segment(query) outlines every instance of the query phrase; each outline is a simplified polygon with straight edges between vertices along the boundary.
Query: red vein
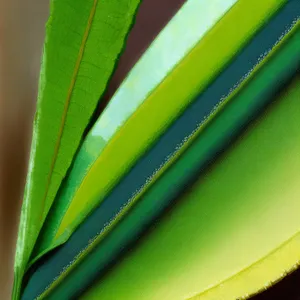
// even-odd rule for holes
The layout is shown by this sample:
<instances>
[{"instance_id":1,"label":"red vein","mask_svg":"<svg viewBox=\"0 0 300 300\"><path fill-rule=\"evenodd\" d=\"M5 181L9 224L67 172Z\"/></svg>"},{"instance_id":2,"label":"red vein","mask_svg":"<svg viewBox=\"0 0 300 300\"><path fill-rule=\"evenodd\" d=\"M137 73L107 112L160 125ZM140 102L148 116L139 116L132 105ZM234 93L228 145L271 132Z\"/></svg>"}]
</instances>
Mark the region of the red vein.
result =
<instances>
[{"instance_id":1,"label":"red vein","mask_svg":"<svg viewBox=\"0 0 300 300\"><path fill-rule=\"evenodd\" d=\"M41 218L43 219L45 205L46 199L48 195L50 184L56 161L61 143L63 133L69 107L72 95L76 81L82 59L84 52L86 44L94 17L98 1L99 0L94 0L93 6L91 10L87 25L82 41L74 70L67 96L62 117L61 124L56 145L55 148L54 153L51 164L50 171L47 178L47 182L44 196L42 202L42 211Z\"/></svg>"}]
</instances>

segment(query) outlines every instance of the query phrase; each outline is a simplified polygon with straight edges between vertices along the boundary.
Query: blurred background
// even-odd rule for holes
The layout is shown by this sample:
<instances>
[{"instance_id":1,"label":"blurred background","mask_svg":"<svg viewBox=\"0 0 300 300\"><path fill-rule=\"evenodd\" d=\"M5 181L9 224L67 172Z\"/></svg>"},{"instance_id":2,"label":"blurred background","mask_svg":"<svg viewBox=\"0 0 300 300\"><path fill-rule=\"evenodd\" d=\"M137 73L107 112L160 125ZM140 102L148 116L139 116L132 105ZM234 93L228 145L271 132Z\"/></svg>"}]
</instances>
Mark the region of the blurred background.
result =
<instances>
[{"instance_id":1,"label":"blurred background","mask_svg":"<svg viewBox=\"0 0 300 300\"><path fill-rule=\"evenodd\" d=\"M0 259L1 263L0 274L0 299L10 299L10 294L13 275L13 260L23 191L28 158L28 154L31 138L32 123L35 107L41 52L44 35L44 27L48 14L48 1L26 0L0 0Z\"/></svg>"}]
</instances>

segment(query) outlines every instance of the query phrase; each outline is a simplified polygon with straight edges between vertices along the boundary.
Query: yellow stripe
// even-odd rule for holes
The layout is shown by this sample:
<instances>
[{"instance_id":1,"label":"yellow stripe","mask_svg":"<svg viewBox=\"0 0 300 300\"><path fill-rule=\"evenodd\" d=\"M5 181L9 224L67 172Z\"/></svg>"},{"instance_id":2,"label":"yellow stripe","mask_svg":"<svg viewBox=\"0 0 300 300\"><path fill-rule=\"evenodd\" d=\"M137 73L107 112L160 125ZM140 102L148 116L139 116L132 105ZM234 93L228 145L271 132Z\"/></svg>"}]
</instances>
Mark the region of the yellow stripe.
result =
<instances>
[{"instance_id":1,"label":"yellow stripe","mask_svg":"<svg viewBox=\"0 0 300 300\"><path fill-rule=\"evenodd\" d=\"M191 300L218 300L247 299L254 295L259 293L269 288L284 277L298 268L300 264L300 231L290 239L284 243L265 257L231 277L211 288L195 296L187 298Z\"/></svg>"}]
</instances>

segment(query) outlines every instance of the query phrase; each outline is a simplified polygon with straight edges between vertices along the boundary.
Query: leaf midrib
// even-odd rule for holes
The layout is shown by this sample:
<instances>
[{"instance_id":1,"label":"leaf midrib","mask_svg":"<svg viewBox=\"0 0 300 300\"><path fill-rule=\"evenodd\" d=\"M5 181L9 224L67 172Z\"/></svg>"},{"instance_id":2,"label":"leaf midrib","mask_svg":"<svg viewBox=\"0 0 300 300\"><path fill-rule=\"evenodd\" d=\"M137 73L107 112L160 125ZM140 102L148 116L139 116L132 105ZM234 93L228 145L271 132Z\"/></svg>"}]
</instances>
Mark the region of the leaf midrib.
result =
<instances>
[{"instance_id":1,"label":"leaf midrib","mask_svg":"<svg viewBox=\"0 0 300 300\"><path fill-rule=\"evenodd\" d=\"M88 38L94 18L98 1L99 0L94 0L88 20L86 28L83 36L75 66L68 91L63 113L57 141L55 147L50 169L47 180L44 197L42 198L41 219L42 222L44 218L45 207L46 201L48 194L52 176L55 166L60 147L65 123L66 123L67 115L71 100L74 89L76 83L77 77L82 60L84 52Z\"/></svg>"}]
</instances>

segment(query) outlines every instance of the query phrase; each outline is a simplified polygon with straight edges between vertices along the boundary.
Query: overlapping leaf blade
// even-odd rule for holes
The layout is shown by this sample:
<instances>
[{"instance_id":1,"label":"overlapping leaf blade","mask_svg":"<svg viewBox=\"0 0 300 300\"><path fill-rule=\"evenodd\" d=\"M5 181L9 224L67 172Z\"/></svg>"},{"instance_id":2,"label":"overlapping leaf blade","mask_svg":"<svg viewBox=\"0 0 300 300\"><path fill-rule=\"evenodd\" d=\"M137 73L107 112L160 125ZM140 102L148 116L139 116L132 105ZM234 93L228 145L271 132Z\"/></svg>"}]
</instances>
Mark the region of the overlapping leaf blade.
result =
<instances>
[{"instance_id":1,"label":"overlapping leaf blade","mask_svg":"<svg viewBox=\"0 0 300 300\"><path fill-rule=\"evenodd\" d=\"M271 199L263 192L268 189L268 185L251 177L251 173L243 172L245 178L240 176L241 187L236 187L232 184L226 184L233 181L224 174L224 169L229 171L233 178L237 178L237 174L241 174L242 169L239 165L239 158L242 163L245 158L245 153L248 151L252 165L249 169L254 165L254 173L260 172L263 173L262 166L266 166L264 171L268 171L270 166L265 156L270 153L270 147L267 143L275 140L274 136L278 133L282 137L283 143L290 150L290 138L292 134L283 135L284 130L288 130L296 136L299 132L295 126L296 115L300 113L295 98L299 96L298 81L291 86L285 96L291 104L280 105L281 109L275 109L269 118L265 118L260 130L254 130L254 134L241 143L237 151L233 151L229 152L229 167L227 160L221 162L217 172L208 172L208 178L203 180L200 178L201 186L197 184L189 195L184 195L184 203L182 202L173 209L170 216L166 219L162 219L154 233L150 234L148 240L134 252L129 257L125 263L121 262L112 274L107 276L100 285L100 289L97 287L90 293L84 295L84 299L94 299L110 297L114 295L118 297L141 298L137 289L136 291L136 286L129 290L125 279L126 289L122 288L127 272L137 275L134 282L141 283L145 289L143 297L171 298L192 296L200 291L196 298L201 297L224 297L228 299L242 295L244 291L255 292L263 284L262 280L277 279L280 269L284 267L290 268L292 260L299 257L295 254L299 246L295 241L298 236L291 240L294 244L292 251L290 249L277 251L275 256L271 255L261 261L260 266L265 265L271 266L271 260L279 253L291 254L291 258L286 256L281 263L273 264L274 270L264 272L262 267L263 276L258 281L254 277L250 283L244 286L241 274L246 274L242 276L253 276L253 272L258 264L245 271L242 266L247 266L255 261L266 253L266 249L272 250L277 245L294 232L299 223L291 209L293 206L297 209L299 205L293 202L294 196L287 206L286 211L291 218L282 217L286 222L285 230L279 230L279 236L273 239L268 236L269 243L265 242L262 247L254 248L244 240L245 233L253 234L249 220L252 220L255 215L259 223L261 212L265 212L265 205L269 205ZM117 255L121 248L125 247L128 243L135 235L139 234L141 228L150 222L168 202L172 200L169 196L173 185L177 186L174 190L183 188L188 182L183 180L184 176L178 178L177 174L192 174L196 169L202 159L197 155L203 151L210 145L211 140L217 139L221 141L227 137L222 136L223 129L226 128L226 135L231 136L236 129L241 126L242 122L246 122L254 110L261 107L264 103L269 101L270 95L276 91L282 78L287 79L299 66L298 54L299 50L299 41L294 38L293 43L280 52L271 63L264 67L257 77L248 84L241 84L242 92L238 95L237 99L241 98L245 102L239 101L235 101L233 107L232 118L229 112L223 114L224 123L214 132L213 126L209 128L212 129L211 137L207 137L207 145L205 142L205 134L201 136L204 139L189 140L199 147L189 156L193 158L189 162L188 150L179 161L179 169L175 171L177 162L171 165L174 161L170 162L171 170L164 173L161 180L152 180L150 186L150 194L154 190L153 196L149 197L147 187L145 190L145 198L148 202L139 201L137 207L142 208L138 211L133 204L133 210L130 210L131 203L124 210L125 218L120 221L118 217L112 221L116 224L107 226L104 231L104 243L98 245L98 241L103 242L101 234L98 237L92 238L87 242L78 242L81 247L77 257L72 256L73 251L72 242L77 235L77 240L81 240L76 230L67 243L62 246L50 259L45 259L41 268L33 269L33 275L29 280L29 290L25 290L24 296L26 300L29 294L39 295L43 298L46 297L50 299L73 297L84 290L98 271L99 266L102 268L109 260L111 256ZM81 149L84 153L83 157L80 152L76 159L80 159L76 168L79 173L73 172L73 180L71 188L71 193L63 187L62 191L67 191L67 200L64 204L64 209L60 211L56 211L58 219L54 227L50 228L50 236L46 236L46 251L56 245L65 241L74 230L94 208L98 204L99 204L114 187L121 177L133 166L137 159L148 147L152 146L153 140L157 139L182 111L186 108L187 104L185 103L171 105L163 113L159 112L159 118L165 114L166 119L162 120L158 120L159 125L156 127L149 123L149 117L147 113L154 117L153 111L161 106L156 104L152 106L147 104L142 106L141 111L135 112L131 119L131 113L137 108L132 106L130 112L124 114L120 124L115 127L110 127L104 130L111 137L116 133L116 137L112 137L112 142L90 134ZM225 263L223 257L231 258L226 254L231 253L229 248L223 243L220 233L223 226L219 226L224 220L228 222L224 226L232 236L236 236L235 240L228 238L234 246L236 240L240 241L242 245L247 245L252 249L252 253L241 256L237 255L236 263L227 264L228 258ZM195 90L201 86L200 91L215 77L210 73L203 76L204 83L198 86L195 82L184 92L176 90L176 85L172 86L181 96L177 95L171 90L172 84L161 95L155 91L157 99L162 99L162 95L175 97L178 101L186 96L185 92L189 90L191 98L187 97L188 104L196 94ZM245 199L246 203L239 203L238 211L241 212L238 216L232 214L233 209L227 209L232 206L232 202L227 204L219 200L224 196L219 193L218 188L211 189L215 184L221 182L221 191L224 191L224 195L233 198L234 190L241 190L245 191L246 195ZM256 15L258 23L261 26L269 17L272 14L286 1L275 1L269 0L269 4L260 2L261 11ZM88 184L82 189L80 197L76 196L73 203L74 189L81 188L81 179L85 176L91 165L102 150L105 155L97 166L99 170L93 173L94 180L88 180ZM270 232L272 236L273 231L268 229L275 225L272 219L277 206L282 204L281 200L271 191L268 193L275 198L276 207L268 210L266 216L266 227L262 226L263 233ZM172 273L177 274L176 278L172 277L168 278L168 282L172 285L172 290L167 290L158 283L154 283L154 285L145 284L143 281L144 273L153 283L158 278L164 279L165 274L172 274L168 271L172 269ZM277 183L277 187L282 186L279 190L276 188L279 196L283 190L285 194L288 187L293 188L293 186L278 181L284 177L274 171L272 174L268 173L270 178ZM215 266L216 261L227 266L225 271L221 270L210 276L210 270L216 270L212 267L203 272L197 268L201 260L201 266L210 265ZM266 204L259 203L255 200L250 200L253 194L248 187L255 185L258 189L258 199L266 199ZM183 266L179 260L174 263L168 263L168 249L172 249L178 257L182 256ZM212 233L216 233L217 240L220 241L221 247L210 247L214 238L214 234L208 235L202 231L204 227L211 229ZM220 63L222 59L225 66L233 56L229 55L229 48L228 53L220 56L214 56L214 51L211 51L215 59ZM45 200L47 200L48 186L47 180L56 176L55 170L56 162L50 164L50 172L46 181L46 193ZM282 125L282 123L274 124L275 120L288 113L282 112L285 108L292 119ZM156 269L147 268L143 271L136 270L136 265L141 265L145 266L150 265L149 261L156 261L155 266L158 266L159 274ZM257 149L257 157L263 157L267 163L260 166L253 159L253 150L250 154L251 149ZM151 129L145 129L145 136L140 135L141 131L137 126L143 124L144 119ZM215 261L210 261L210 250L217 251L218 248L223 249L217 253ZM51 204L46 202L46 213L42 204L41 217L43 221ZM293 159L285 160L294 175L296 168L291 165ZM192 253L188 251L190 243L198 249L199 253ZM83 275L86 282L79 286L74 287L74 283L78 282ZM59 154L60 142L54 146L54 157ZM133 145L134 138L138 138L137 145L139 149L129 150ZM281 164L278 154L272 156L276 165ZM210 285L216 285L213 289L205 290L205 283L210 281ZM84 163L86 167L81 167L80 162L82 157L89 158ZM82 226L82 237L87 235L86 227L80 225L79 230ZM215 221L216 226L212 226L207 220L207 216ZM37 249L37 256L41 255L40 250L44 251L44 246L42 241L42 247ZM60 140L64 137L64 130L58 130L58 136L61 136ZM256 137L260 142L263 148L258 148L255 143ZM192 68L178 69L187 71L181 74L189 74ZM200 201L204 194L210 200L208 205L206 200ZM117 281L119 290L115 292L112 288ZM291 0L292 5L299 7L300 2ZM236 28L237 36L241 36L242 28ZM144 195L144 191L139 191L134 199ZM55 263L56 267L56 271L52 272L51 261ZM220 279L225 280L224 282L225 288L217 283ZM45 273L46 282L37 277ZM238 44L236 44L237 48L231 49L231 54L235 54L238 49ZM229 129L231 122L237 122L236 127ZM203 243L199 249L199 243L193 242L199 238ZM240 111L234 112L234 105L240 106ZM71 208L64 217L67 207L71 202ZM233 230L234 226L241 220L244 221L239 223L238 229ZM63 123L67 118L68 113L62 116ZM113 174L103 174L103 168ZM201 279L200 288L197 279L198 275ZM218 65L217 71L222 70L223 66ZM95 14L96 8L93 12L93 5L90 16ZM285 146L279 147L279 155ZM298 166L300 162L296 159L294 165ZM188 85L188 81L183 78L182 82ZM41 283L37 289L40 292L36 292L37 282ZM253 35L244 36L245 41ZM224 214L221 214L221 207L225 208ZM105 206L100 206L100 210L105 211ZM243 207L253 208L249 210L250 214ZM106 127L105 118L101 125ZM89 37L83 33L83 40ZM245 12L249 12L252 7L245 5L249 8ZM235 275L227 281L226 276L231 276ZM76 81L71 81L71 86L75 85ZM216 220L215 214L220 217L220 220ZM270 136L266 136L267 131L271 132ZM109 248L109 241L111 241L112 248ZM56 193L53 192L53 198L50 202L54 199ZM168 243L168 247L164 247L164 243ZM88 21L88 27L93 23ZM216 120L216 125L218 122L218 117L212 121ZM185 227L181 225L184 219ZM256 28L252 27L255 32L259 27ZM95 186L99 182L100 188ZM287 247L280 247L280 249L287 249ZM178 282L177 278L185 282ZM253 209L256 203L257 210ZM266 7L270 4L269 11ZM86 178L84 178L83 185L85 184ZM155 280L150 279L155 275ZM260 67L264 63L260 61ZM267 82L263 87L263 81ZM285 82L281 81L281 87ZM27 252L31 252L30 246ZM199 260L199 254L203 254ZM66 267L60 267L67 263ZM217 200L218 206L214 205ZM195 236L196 231L200 234ZM147 142L144 138L151 140ZM240 271L235 274L236 269ZM205 61L204 66L208 67ZM62 198L58 197L57 202ZM265 14L261 12L265 9ZM145 100L140 97L140 101ZM285 171L287 167L281 169ZM187 241L182 244L182 240ZM108 248L104 246L108 243ZM175 76L176 83L176 72L174 72ZM51 110L48 106L47 111ZM56 236L53 241L54 233ZM201 65L198 61L198 67ZM212 66L216 67L218 63ZM251 93L253 88L253 97ZM292 106L294 111L290 110ZM277 153L274 150L272 154ZM108 238L105 236L108 232ZM40 120L38 115L37 121ZM117 128L122 125L121 129ZM261 18L257 17L261 14ZM178 110L174 107L178 106ZM233 199L233 203L237 203ZM153 188L152 183L155 183ZM42 233L47 233L47 230ZM59 254L62 248L61 255ZM91 133L96 132L92 130ZM296 147L298 150L298 143ZM110 202L109 205L114 204ZM50 220L49 224L52 225Z\"/></svg>"},{"instance_id":2,"label":"overlapping leaf blade","mask_svg":"<svg viewBox=\"0 0 300 300\"><path fill-rule=\"evenodd\" d=\"M47 262L45 265L45 268L43 269L47 269L47 267L46 265L48 265L48 271L50 272L48 277L50 278L51 281L51 275L50 273L52 272L51 267L51 263ZM64 270L63 278L65 278L66 272L64 271L69 271L69 267L70 267L68 262L69 257L67 256L65 256L65 262L67 262L68 266L68 270L65 270L65 268L63 268ZM275 36L275 40L274 43L276 40L276 36L278 39L278 34L280 35L281 30L284 30L282 23L281 25L282 25L279 30ZM293 20L293 15L290 19L289 13L287 13L287 19L288 25L291 20L292 17ZM66 253L70 254L73 250L71 249L75 248L71 246L71 247L69 250L69 251L65 249ZM151 203L156 202L153 200L158 200L162 197L154 197L154 199L152 199ZM86 230L83 230L84 235L81 240L84 239L87 232ZM31 287L37 287L37 284L33 284L34 280L33 280L31 284ZM142 214L136 219L141 220L143 219L143 214ZM204 147L206 145L202 145L202 146L203 147L199 146L200 148L196 151L198 152ZM63 258L63 257L57 260L61 263ZM257 100L258 104L257 104L259 107L260 103L260 99ZM180 185L182 183L178 182L177 182L176 186ZM129 233L126 234L122 236L125 236L123 237L129 236ZM97 222L97 217L95 220L94 227ZM67 277L66 282L70 281L70 278L68 278ZM272 88L272 84L270 83L268 88L270 89L270 85ZM250 107L251 105L248 103L245 105ZM97 268L98 265L94 264L93 265ZM75 285L70 285L71 289ZM247 101L250 101L251 97L250 99L249 96ZM35 280L36 278L39 282L39 280L35 275ZM80 256L84 255L84 253L81 253ZM101 259L102 258L105 256L101 255ZM73 257L70 257L71 260L73 260ZM57 277L52 274L53 278L55 277ZM274 71L272 71L268 73L272 73ZM111 251L106 252L109 253L111 253ZM89 254L87 250L87 254ZM278 22L277 18L275 21L277 20ZM281 63L278 64L281 65ZM57 251L60 252L60 251L61 250ZM171 188L170 186L169 189ZM99 230L100 232L100 227ZM93 239L92 237L91 240ZM49 268L50 265L50 270ZM79 275L80 277L80 272ZM271 45L273 45L272 43ZM252 47L251 49L253 49ZM102 248L101 246L100 248ZM64 285L63 283L62 285ZM279 19L280 21L280 18ZM268 46L268 43L267 44ZM242 110L243 112L243 109ZM237 115L238 117L238 114ZM224 124L223 125L224 127Z\"/></svg>"}]
</instances>

